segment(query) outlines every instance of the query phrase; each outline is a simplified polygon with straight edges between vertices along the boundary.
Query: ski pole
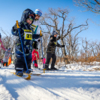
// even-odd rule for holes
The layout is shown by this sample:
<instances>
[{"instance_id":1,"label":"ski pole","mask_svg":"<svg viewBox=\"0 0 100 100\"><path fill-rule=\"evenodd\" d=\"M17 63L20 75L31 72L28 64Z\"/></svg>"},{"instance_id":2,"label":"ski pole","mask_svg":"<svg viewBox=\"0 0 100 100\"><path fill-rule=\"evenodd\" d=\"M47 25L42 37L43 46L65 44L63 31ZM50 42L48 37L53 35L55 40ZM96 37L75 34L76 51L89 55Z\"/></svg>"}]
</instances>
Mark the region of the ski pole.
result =
<instances>
[{"instance_id":1,"label":"ski pole","mask_svg":"<svg viewBox=\"0 0 100 100\"><path fill-rule=\"evenodd\" d=\"M44 58L43 53L43 49L42 40L42 36L41 39L41 44L42 54L42 58ZM44 63L43 64L43 68L45 68ZM41 29L40 32L41 34Z\"/></svg>"},{"instance_id":2,"label":"ski pole","mask_svg":"<svg viewBox=\"0 0 100 100\"><path fill-rule=\"evenodd\" d=\"M27 70L26 72L29 73L28 67L25 55L24 49L21 36L20 32L20 28L18 24L18 21L16 21L16 23L18 30L20 39L23 52L25 62Z\"/></svg>"}]
</instances>

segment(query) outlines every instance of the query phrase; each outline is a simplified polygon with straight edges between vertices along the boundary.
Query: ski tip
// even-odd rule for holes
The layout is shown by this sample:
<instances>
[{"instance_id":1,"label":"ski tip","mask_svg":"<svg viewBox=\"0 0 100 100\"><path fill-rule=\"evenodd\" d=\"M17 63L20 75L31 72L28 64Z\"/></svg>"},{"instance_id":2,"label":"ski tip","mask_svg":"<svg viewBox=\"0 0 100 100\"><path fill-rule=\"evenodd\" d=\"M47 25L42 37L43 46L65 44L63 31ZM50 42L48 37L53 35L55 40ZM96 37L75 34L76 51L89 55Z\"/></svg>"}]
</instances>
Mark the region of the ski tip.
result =
<instances>
[{"instance_id":1,"label":"ski tip","mask_svg":"<svg viewBox=\"0 0 100 100\"><path fill-rule=\"evenodd\" d=\"M32 75L37 76L39 76L43 73L34 74L36 73L32 74Z\"/></svg>"},{"instance_id":2,"label":"ski tip","mask_svg":"<svg viewBox=\"0 0 100 100\"><path fill-rule=\"evenodd\" d=\"M29 76L24 79L29 80L31 79L31 74L26 74Z\"/></svg>"},{"instance_id":3,"label":"ski tip","mask_svg":"<svg viewBox=\"0 0 100 100\"><path fill-rule=\"evenodd\" d=\"M43 71L44 74L46 69L46 68L44 68Z\"/></svg>"},{"instance_id":4,"label":"ski tip","mask_svg":"<svg viewBox=\"0 0 100 100\"><path fill-rule=\"evenodd\" d=\"M30 80L31 78L31 73L29 74L25 74L28 75L26 78L23 79ZM21 76L16 75L16 73L14 72L10 72L13 74L19 77L23 77Z\"/></svg>"}]
</instances>

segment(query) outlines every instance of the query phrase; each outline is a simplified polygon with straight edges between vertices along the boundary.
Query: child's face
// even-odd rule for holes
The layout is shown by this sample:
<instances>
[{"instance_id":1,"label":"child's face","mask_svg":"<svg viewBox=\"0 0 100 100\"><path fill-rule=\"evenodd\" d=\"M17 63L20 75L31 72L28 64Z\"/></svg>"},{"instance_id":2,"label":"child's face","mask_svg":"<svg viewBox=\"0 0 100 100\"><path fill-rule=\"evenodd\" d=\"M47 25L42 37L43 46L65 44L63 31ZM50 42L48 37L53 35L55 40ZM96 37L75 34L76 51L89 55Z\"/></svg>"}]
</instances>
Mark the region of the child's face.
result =
<instances>
[{"instance_id":1,"label":"child's face","mask_svg":"<svg viewBox=\"0 0 100 100\"><path fill-rule=\"evenodd\" d=\"M35 18L37 21L40 17L40 16L36 14Z\"/></svg>"},{"instance_id":2,"label":"child's face","mask_svg":"<svg viewBox=\"0 0 100 100\"><path fill-rule=\"evenodd\" d=\"M32 24L32 21L29 17L26 21L29 25Z\"/></svg>"},{"instance_id":3,"label":"child's face","mask_svg":"<svg viewBox=\"0 0 100 100\"><path fill-rule=\"evenodd\" d=\"M54 37L57 37L57 34L55 34Z\"/></svg>"}]
</instances>

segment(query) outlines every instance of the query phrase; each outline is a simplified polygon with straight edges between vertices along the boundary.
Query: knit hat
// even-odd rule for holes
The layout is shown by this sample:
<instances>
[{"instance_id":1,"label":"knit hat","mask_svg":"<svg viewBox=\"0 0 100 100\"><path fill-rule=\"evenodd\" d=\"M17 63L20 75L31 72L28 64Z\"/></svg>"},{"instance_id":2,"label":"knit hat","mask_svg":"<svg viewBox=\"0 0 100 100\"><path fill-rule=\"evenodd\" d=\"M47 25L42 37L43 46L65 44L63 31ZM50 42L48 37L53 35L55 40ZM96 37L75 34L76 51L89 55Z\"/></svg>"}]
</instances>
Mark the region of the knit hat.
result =
<instances>
[{"instance_id":1,"label":"knit hat","mask_svg":"<svg viewBox=\"0 0 100 100\"><path fill-rule=\"evenodd\" d=\"M56 35L57 34L58 36L58 32L57 31L53 31L52 34L52 35Z\"/></svg>"}]
</instances>

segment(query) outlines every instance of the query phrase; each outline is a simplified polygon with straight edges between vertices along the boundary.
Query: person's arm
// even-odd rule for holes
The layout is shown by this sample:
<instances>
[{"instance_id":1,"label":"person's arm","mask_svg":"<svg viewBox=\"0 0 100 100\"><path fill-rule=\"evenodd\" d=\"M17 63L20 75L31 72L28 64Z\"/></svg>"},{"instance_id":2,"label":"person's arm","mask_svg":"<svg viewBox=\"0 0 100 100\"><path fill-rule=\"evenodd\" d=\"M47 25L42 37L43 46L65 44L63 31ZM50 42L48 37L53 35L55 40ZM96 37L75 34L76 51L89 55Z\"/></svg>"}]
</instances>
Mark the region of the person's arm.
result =
<instances>
[{"instance_id":1,"label":"person's arm","mask_svg":"<svg viewBox=\"0 0 100 100\"><path fill-rule=\"evenodd\" d=\"M57 46L58 47L64 47L66 45L60 45L57 41L56 43L53 37L54 36L51 36L50 39L50 44L53 45ZM59 37L56 39L60 39L60 35Z\"/></svg>"},{"instance_id":2,"label":"person's arm","mask_svg":"<svg viewBox=\"0 0 100 100\"><path fill-rule=\"evenodd\" d=\"M37 39L41 37L40 34L32 34L32 39Z\"/></svg>"},{"instance_id":3,"label":"person's arm","mask_svg":"<svg viewBox=\"0 0 100 100\"><path fill-rule=\"evenodd\" d=\"M16 25L16 23L12 28L11 32L12 32L13 35L18 36L19 36L18 29ZM21 29L22 23L20 21L19 25L20 29ZM21 31L23 30L19 30ZM21 32L21 33L22 33L23 32Z\"/></svg>"},{"instance_id":4,"label":"person's arm","mask_svg":"<svg viewBox=\"0 0 100 100\"><path fill-rule=\"evenodd\" d=\"M58 36L57 40L58 40L62 37Z\"/></svg>"},{"instance_id":5,"label":"person's arm","mask_svg":"<svg viewBox=\"0 0 100 100\"><path fill-rule=\"evenodd\" d=\"M54 42L54 38L51 34L50 38L50 42Z\"/></svg>"},{"instance_id":6,"label":"person's arm","mask_svg":"<svg viewBox=\"0 0 100 100\"><path fill-rule=\"evenodd\" d=\"M60 45L57 41L56 46L59 47L65 47L65 45Z\"/></svg>"}]
</instances>

